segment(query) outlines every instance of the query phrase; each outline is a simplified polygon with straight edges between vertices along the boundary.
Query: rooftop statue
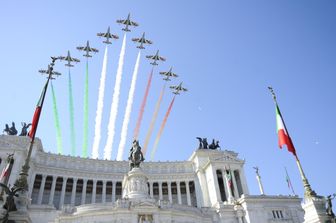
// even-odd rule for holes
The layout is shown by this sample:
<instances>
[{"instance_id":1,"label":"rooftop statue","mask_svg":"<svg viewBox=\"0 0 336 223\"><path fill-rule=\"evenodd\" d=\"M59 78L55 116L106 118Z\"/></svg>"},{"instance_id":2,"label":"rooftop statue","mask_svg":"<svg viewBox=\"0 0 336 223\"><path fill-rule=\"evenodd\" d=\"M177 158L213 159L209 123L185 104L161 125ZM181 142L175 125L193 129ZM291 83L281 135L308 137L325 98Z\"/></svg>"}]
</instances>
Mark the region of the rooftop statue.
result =
<instances>
[{"instance_id":1,"label":"rooftop statue","mask_svg":"<svg viewBox=\"0 0 336 223\"><path fill-rule=\"evenodd\" d=\"M8 124L5 125L5 129L2 131L5 132L9 135L17 135L18 132L15 127L15 123L13 121L12 123L12 127L10 127L10 129Z\"/></svg>"},{"instance_id":2,"label":"rooftop statue","mask_svg":"<svg viewBox=\"0 0 336 223\"><path fill-rule=\"evenodd\" d=\"M327 215L333 217L331 218L335 218L335 214L333 213L332 206L332 201L336 196L336 194L331 195L327 196L327 210L326 208Z\"/></svg>"},{"instance_id":3,"label":"rooftop statue","mask_svg":"<svg viewBox=\"0 0 336 223\"><path fill-rule=\"evenodd\" d=\"M133 168L137 168L141 165L139 164L145 160L138 140L134 140L133 143L133 145L130 150L128 160L129 158L130 164L129 162L130 168L131 171Z\"/></svg>"},{"instance_id":4,"label":"rooftop statue","mask_svg":"<svg viewBox=\"0 0 336 223\"><path fill-rule=\"evenodd\" d=\"M208 149L208 145L207 138L203 138L203 139L200 137L196 137L199 141L199 148L197 149Z\"/></svg>"},{"instance_id":5,"label":"rooftop statue","mask_svg":"<svg viewBox=\"0 0 336 223\"><path fill-rule=\"evenodd\" d=\"M218 139L215 143L215 139L213 139L211 144L209 145L209 149L215 150L216 149L220 148Z\"/></svg>"},{"instance_id":6,"label":"rooftop statue","mask_svg":"<svg viewBox=\"0 0 336 223\"><path fill-rule=\"evenodd\" d=\"M31 124L30 122L27 126L26 122L21 122L22 128L21 132L19 136L27 136L28 134L28 129L31 125Z\"/></svg>"}]
</instances>

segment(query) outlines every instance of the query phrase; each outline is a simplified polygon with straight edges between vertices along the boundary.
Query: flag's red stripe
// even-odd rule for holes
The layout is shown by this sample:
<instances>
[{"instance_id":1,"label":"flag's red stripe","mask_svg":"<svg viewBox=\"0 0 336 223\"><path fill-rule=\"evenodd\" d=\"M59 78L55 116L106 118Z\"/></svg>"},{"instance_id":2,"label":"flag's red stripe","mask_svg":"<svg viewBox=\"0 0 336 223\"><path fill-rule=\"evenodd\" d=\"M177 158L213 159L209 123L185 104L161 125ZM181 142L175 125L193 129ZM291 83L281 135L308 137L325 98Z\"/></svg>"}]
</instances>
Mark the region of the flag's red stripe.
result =
<instances>
[{"instance_id":1,"label":"flag's red stripe","mask_svg":"<svg viewBox=\"0 0 336 223\"><path fill-rule=\"evenodd\" d=\"M281 149L283 145L286 145L289 152L292 152L296 157L296 152L294 146L290 137L286 135L284 129L280 129L278 132L279 146Z\"/></svg>"},{"instance_id":2,"label":"flag's red stripe","mask_svg":"<svg viewBox=\"0 0 336 223\"><path fill-rule=\"evenodd\" d=\"M34 113L33 119L32 122L32 127L29 133L29 137L32 138L35 133L37 126L40 115L41 109L41 107L37 107Z\"/></svg>"}]
</instances>

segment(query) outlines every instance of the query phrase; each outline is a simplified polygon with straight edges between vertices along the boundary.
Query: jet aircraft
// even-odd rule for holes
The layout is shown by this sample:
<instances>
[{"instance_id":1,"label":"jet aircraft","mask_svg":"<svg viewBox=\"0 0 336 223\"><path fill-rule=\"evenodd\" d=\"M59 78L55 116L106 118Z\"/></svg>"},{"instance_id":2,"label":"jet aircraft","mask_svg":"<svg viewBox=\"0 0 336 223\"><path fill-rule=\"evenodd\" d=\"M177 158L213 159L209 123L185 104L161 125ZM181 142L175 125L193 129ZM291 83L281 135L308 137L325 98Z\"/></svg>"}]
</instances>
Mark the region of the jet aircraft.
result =
<instances>
[{"instance_id":1,"label":"jet aircraft","mask_svg":"<svg viewBox=\"0 0 336 223\"><path fill-rule=\"evenodd\" d=\"M168 70L170 71L164 72L158 72L162 75L166 77L164 78L162 79L166 81L171 81L171 79L169 78L174 77L178 77L178 75L172 72L172 67Z\"/></svg>"},{"instance_id":2,"label":"jet aircraft","mask_svg":"<svg viewBox=\"0 0 336 223\"><path fill-rule=\"evenodd\" d=\"M87 41L87 45L84 47L77 47L77 49L81 51L85 51L87 53L82 56L88 57L92 57L93 56L89 53L92 52L97 53L98 51L97 49L90 47L89 42L90 41Z\"/></svg>"},{"instance_id":3,"label":"jet aircraft","mask_svg":"<svg viewBox=\"0 0 336 223\"><path fill-rule=\"evenodd\" d=\"M111 44L110 39L118 39L120 38L116 35L110 33L110 28L109 26L106 33L97 33L97 36L101 37L105 37L107 39L102 43Z\"/></svg>"},{"instance_id":4,"label":"jet aircraft","mask_svg":"<svg viewBox=\"0 0 336 223\"><path fill-rule=\"evenodd\" d=\"M76 63L80 62L80 60L72 57L70 55L70 51L68 51L68 53L66 57L61 56L60 58L59 56L59 59L67 61L68 62L64 65L66 66L71 67L75 66L70 63L72 62L76 62Z\"/></svg>"},{"instance_id":5,"label":"jet aircraft","mask_svg":"<svg viewBox=\"0 0 336 223\"><path fill-rule=\"evenodd\" d=\"M130 32L131 30L127 27L131 26L135 26L134 27L138 26L138 23L135 22L130 20L130 14L129 12L127 19L123 20L118 20L116 21L117 23L125 25L125 28L121 29L126 32Z\"/></svg>"},{"instance_id":6,"label":"jet aircraft","mask_svg":"<svg viewBox=\"0 0 336 223\"><path fill-rule=\"evenodd\" d=\"M37 72L40 72L42 74L47 74L48 76L47 78L54 79L56 79L52 76L55 75L59 76L62 74L56 71L53 71L51 66L49 65L48 64L48 68L49 69L45 70L42 69ZM49 72L51 69L51 75L49 76Z\"/></svg>"},{"instance_id":7,"label":"jet aircraft","mask_svg":"<svg viewBox=\"0 0 336 223\"><path fill-rule=\"evenodd\" d=\"M172 88L174 92L172 93L178 95L180 94L180 90L182 93L183 91L187 91L187 89L183 87L182 88L182 83L183 83L182 81L179 85L175 86L170 86L171 90Z\"/></svg>"},{"instance_id":8,"label":"jet aircraft","mask_svg":"<svg viewBox=\"0 0 336 223\"><path fill-rule=\"evenodd\" d=\"M146 48L142 45L147 44L152 44L152 41L145 39L145 32L144 32L141 38L132 38L132 41L140 43L139 47L138 45L137 48L141 49L145 49Z\"/></svg>"},{"instance_id":9,"label":"jet aircraft","mask_svg":"<svg viewBox=\"0 0 336 223\"><path fill-rule=\"evenodd\" d=\"M158 49L155 55L149 55L145 57L152 60L155 60L151 63L149 63L153 65L157 65L159 64L155 61L166 61L166 59L160 56L159 55L159 51Z\"/></svg>"}]
</instances>

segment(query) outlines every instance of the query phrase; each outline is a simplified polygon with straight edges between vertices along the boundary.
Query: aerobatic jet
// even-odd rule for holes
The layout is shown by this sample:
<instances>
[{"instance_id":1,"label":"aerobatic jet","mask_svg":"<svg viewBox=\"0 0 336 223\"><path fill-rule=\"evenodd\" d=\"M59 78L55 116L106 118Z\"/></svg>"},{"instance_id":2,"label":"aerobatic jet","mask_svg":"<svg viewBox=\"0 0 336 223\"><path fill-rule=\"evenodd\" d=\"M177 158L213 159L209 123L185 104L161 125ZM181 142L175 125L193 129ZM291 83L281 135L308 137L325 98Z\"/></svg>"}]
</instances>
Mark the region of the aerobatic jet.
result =
<instances>
[{"instance_id":1,"label":"aerobatic jet","mask_svg":"<svg viewBox=\"0 0 336 223\"><path fill-rule=\"evenodd\" d=\"M70 51L68 51L68 53L66 57L61 56L60 58L59 56L59 59L67 61L68 62L64 65L66 66L71 67L75 66L70 63L72 62L76 62L76 63L80 62L80 60L72 57L70 55Z\"/></svg>"},{"instance_id":2,"label":"aerobatic jet","mask_svg":"<svg viewBox=\"0 0 336 223\"><path fill-rule=\"evenodd\" d=\"M145 49L146 48L142 45L147 44L152 44L152 41L145 39L145 32L144 32L141 38L132 38L132 41L140 43L139 47L138 45L137 48L141 49Z\"/></svg>"},{"instance_id":3,"label":"aerobatic jet","mask_svg":"<svg viewBox=\"0 0 336 223\"><path fill-rule=\"evenodd\" d=\"M82 56L88 57L92 57L93 56L89 53L92 52L97 53L98 51L97 49L90 47L89 42L90 41L87 41L87 45L84 47L77 47L77 49L81 51L85 51L87 53Z\"/></svg>"},{"instance_id":4,"label":"aerobatic jet","mask_svg":"<svg viewBox=\"0 0 336 223\"><path fill-rule=\"evenodd\" d=\"M149 63L153 65L157 65L159 64L155 61L166 61L166 59L160 56L159 55L159 51L158 49L155 55L149 55L145 57L152 60L155 60L151 63Z\"/></svg>"},{"instance_id":5,"label":"aerobatic jet","mask_svg":"<svg viewBox=\"0 0 336 223\"><path fill-rule=\"evenodd\" d=\"M158 72L162 75L166 77L164 78L162 79L166 81L171 81L171 79L169 78L174 77L178 77L178 75L172 72L172 67L168 70L170 71L164 72Z\"/></svg>"},{"instance_id":6,"label":"aerobatic jet","mask_svg":"<svg viewBox=\"0 0 336 223\"><path fill-rule=\"evenodd\" d=\"M55 79L53 76L54 75L60 76L62 74L56 71L53 71L51 66L49 65L48 64L48 68L49 69L45 70L42 69L37 72L40 72L42 74L46 74L49 76L46 78ZM51 70L51 75L49 75L49 73Z\"/></svg>"},{"instance_id":7,"label":"aerobatic jet","mask_svg":"<svg viewBox=\"0 0 336 223\"><path fill-rule=\"evenodd\" d=\"M110 28L109 26L106 33L97 33L97 36L101 37L105 37L107 39L102 43L111 44L110 39L118 39L120 38L116 35L110 33Z\"/></svg>"},{"instance_id":8,"label":"aerobatic jet","mask_svg":"<svg viewBox=\"0 0 336 223\"><path fill-rule=\"evenodd\" d=\"M182 88L182 83L183 83L182 81L179 85L175 86L170 86L171 90L172 88L174 92L173 93L177 95L181 94L180 93L180 91L184 92L182 91L187 91L187 89L183 87Z\"/></svg>"},{"instance_id":9,"label":"aerobatic jet","mask_svg":"<svg viewBox=\"0 0 336 223\"><path fill-rule=\"evenodd\" d=\"M126 32L130 32L131 30L127 27L131 26L135 26L134 27L138 26L138 23L135 22L130 20L130 14L129 12L127 19L123 20L118 20L116 21L117 23L125 25L125 28L121 29Z\"/></svg>"}]
</instances>

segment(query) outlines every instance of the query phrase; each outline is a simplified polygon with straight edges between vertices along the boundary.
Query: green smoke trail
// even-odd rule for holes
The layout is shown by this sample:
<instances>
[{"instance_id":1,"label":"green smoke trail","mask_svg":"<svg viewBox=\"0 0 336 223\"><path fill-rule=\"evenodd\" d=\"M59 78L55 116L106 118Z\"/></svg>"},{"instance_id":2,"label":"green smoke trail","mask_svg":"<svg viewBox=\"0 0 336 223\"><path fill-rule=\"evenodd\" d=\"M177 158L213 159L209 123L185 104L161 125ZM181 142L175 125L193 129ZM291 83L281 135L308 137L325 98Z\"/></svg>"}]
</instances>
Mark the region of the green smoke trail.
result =
<instances>
[{"instance_id":1,"label":"green smoke trail","mask_svg":"<svg viewBox=\"0 0 336 223\"><path fill-rule=\"evenodd\" d=\"M76 155L76 146L74 122L74 108L73 101L72 84L70 71L70 67L69 69L68 76L69 83L68 81L69 97L69 106L70 122L70 126L71 144L71 155L74 156Z\"/></svg>"},{"instance_id":2,"label":"green smoke trail","mask_svg":"<svg viewBox=\"0 0 336 223\"><path fill-rule=\"evenodd\" d=\"M85 158L89 155L87 155L88 141L88 81L89 77L88 72L88 59L86 62L86 71L85 84L84 101L84 124L83 143L82 157L86 157Z\"/></svg>"},{"instance_id":3,"label":"green smoke trail","mask_svg":"<svg viewBox=\"0 0 336 223\"><path fill-rule=\"evenodd\" d=\"M53 103L53 107L54 119L56 130L57 150L57 152L60 154L62 154L62 143L61 132L59 120L56 97L54 89L52 82L51 83L52 95Z\"/></svg>"}]
</instances>

